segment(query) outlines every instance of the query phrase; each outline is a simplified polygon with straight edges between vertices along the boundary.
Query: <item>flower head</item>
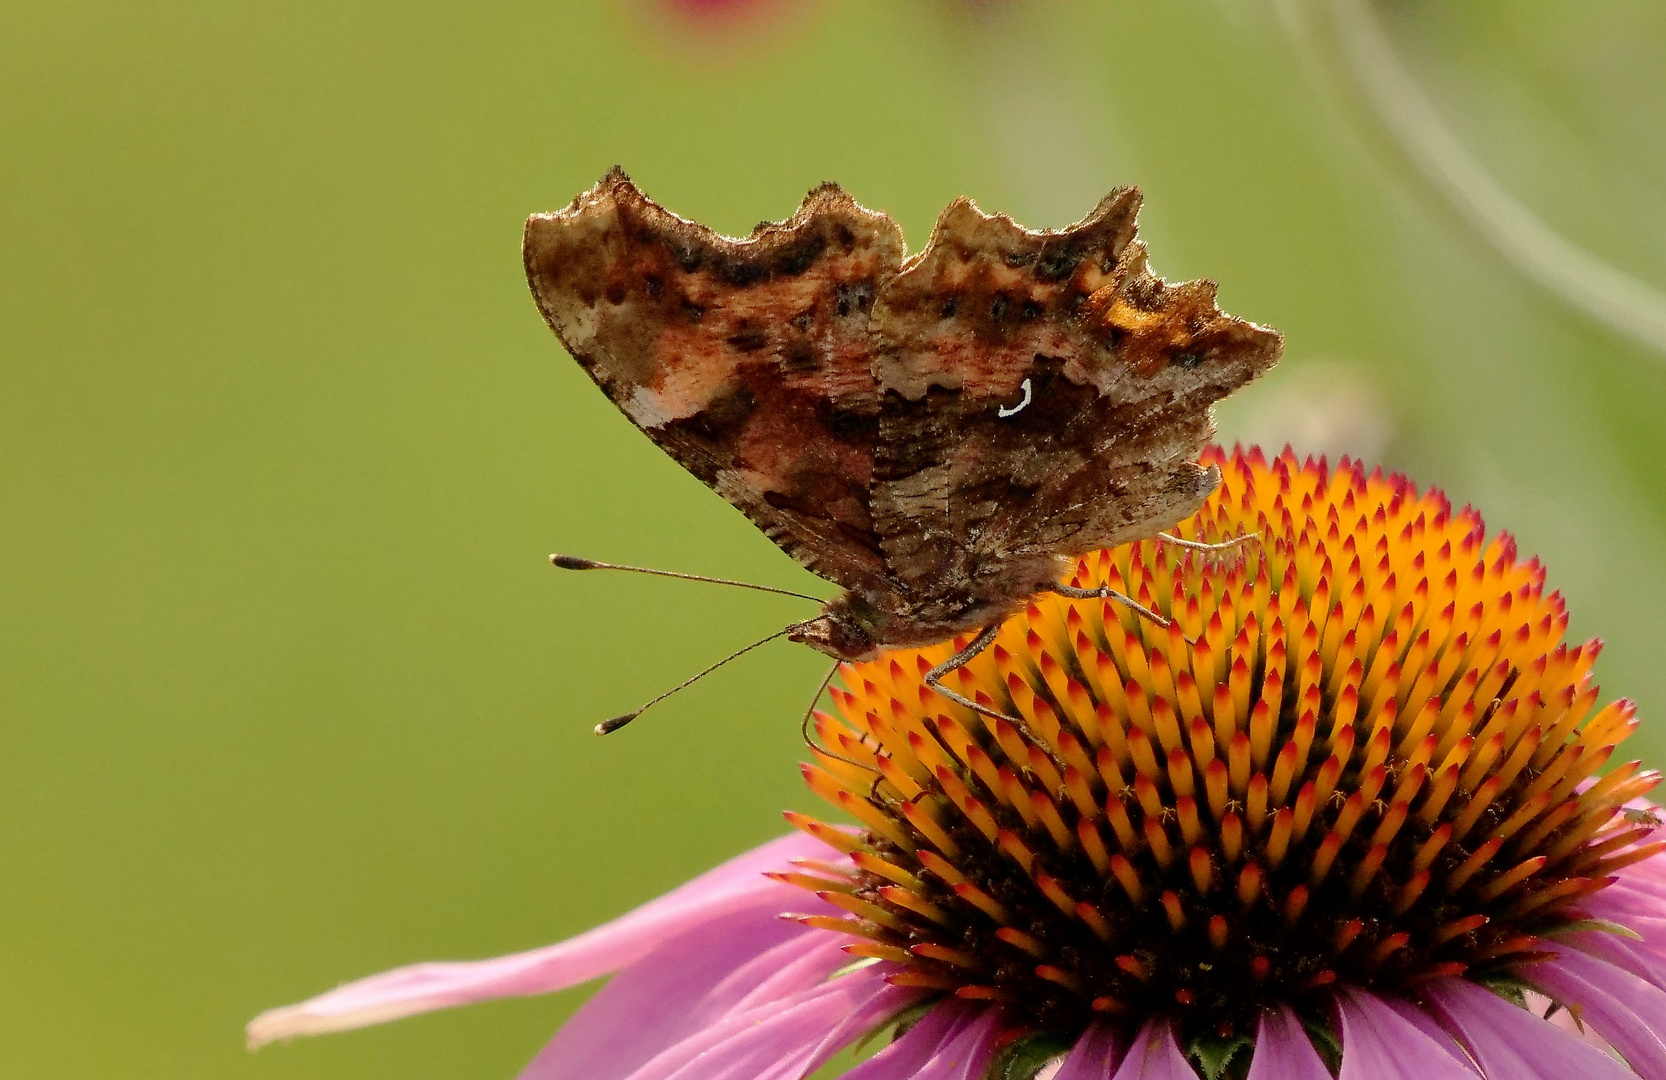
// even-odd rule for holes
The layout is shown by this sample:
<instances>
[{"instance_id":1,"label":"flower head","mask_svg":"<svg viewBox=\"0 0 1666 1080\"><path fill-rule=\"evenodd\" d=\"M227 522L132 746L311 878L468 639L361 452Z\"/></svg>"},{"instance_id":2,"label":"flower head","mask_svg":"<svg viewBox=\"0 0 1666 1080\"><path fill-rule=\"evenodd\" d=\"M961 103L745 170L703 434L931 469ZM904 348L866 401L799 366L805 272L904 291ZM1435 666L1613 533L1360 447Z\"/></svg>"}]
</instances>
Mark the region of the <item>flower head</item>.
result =
<instances>
[{"instance_id":1,"label":"flower head","mask_svg":"<svg viewBox=\"0 0 1666 1080\"><path fill-rule=\"evenodd\" d=\"M955 673L960 694L1023 722L1021 726L953 705L922 680L963 641L846 668L836 716L818 716L822 749L805 772L812 789L865 825L854 839L800 817L796 823L851 854L857 874L794 877L846 913L812 921L865 939L851 950L899 964L892 981L1001 1004L1036 1027L1077 1031L1093 1021L1173 1016L1187 1034L1248 1032L1267 1007L1323 1001L1335 985L1405 992L1432 975L1488 979L1529 964L1615 871L1660 849L1615 810L1658 781L1630 764L1586 785L1636 725L1628 701L1601 706L1590 673L1600 644L1565 645L1566 610L1536 561L1520 562L1508 535L1487 540L1479 514L1358 466L1215 455L1225 474L1220 491L1183 532L1205 543L1257 536L1225 559L1153 540L1081 559L1071 584L1108 586L1172 617L1166 628L1112 601L1041 596L1003 628L994 648Z\"/></svg>"},{"instance_id":2,"label":"flower head","mask_svg":"<svg viewBox=\"0 0 1666 1080\"><path fill-rule=\"evenodd\" d=\"M1641 799L1658 777L1609 760L1635 724L1628 702L1601 705L1590 675L1598 644L1566 646L1564 605L1506 535L1488 540L1479 517L1399 478L1283 457L1214 454L1224 483L1182 535L1193 542L1258 537L1223 555L1150 541L1083 559L1072 583L1109 585L1173 620L1167 628L1113 603L1042 597L1004 627L995 646L956 674L955 690L1017 724L956 707L923 682L955 643L847 667L805 776L813 790L860 823L855 830L788 814L803 833L767 845L602 928L550 948L473 964L428 964L383 974L256 1019L251 1041L333 1030L485 998L543 992L618 972L523 1074L542 1080L797 1080L852 1040L890 1026L896 1038L847 1075L855 1080L968 1080L1051 1071L1054 1080L1328 1080L1666 1079L1666 879L1653 811Z\"/></svg>"}]
</instances>

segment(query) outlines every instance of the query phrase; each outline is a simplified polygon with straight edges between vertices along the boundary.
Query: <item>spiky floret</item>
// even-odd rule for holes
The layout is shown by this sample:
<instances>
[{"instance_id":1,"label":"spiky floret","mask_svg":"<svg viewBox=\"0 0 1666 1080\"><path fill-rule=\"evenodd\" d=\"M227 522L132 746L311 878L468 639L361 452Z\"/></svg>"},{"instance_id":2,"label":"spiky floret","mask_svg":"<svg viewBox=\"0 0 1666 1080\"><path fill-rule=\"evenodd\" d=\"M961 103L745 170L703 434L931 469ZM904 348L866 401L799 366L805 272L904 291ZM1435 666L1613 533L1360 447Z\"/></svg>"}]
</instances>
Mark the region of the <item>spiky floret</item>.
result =
<instances>
[{"instance_id":1,"label":"spiky floret","mask_svg":"<svg viewBox=\"0 0 1666 1080\"><path fill-rule=\"evenodd\" d=\"M1662 847L1639 843L1652 825L1620 811L1659 780L1632 761L1594 779L1635 725L1629 701L1600 706L1590 673L1601 643L1564 644L1567 614L1537 560L1521 561L1508 534L1487 539L1480 515L1396 476L1257 452L1212 455L1225 480L1206 507L1177 531L1190 540L1258 536L1224 560L1150 540L1081 559L1071 584L1106 584L1173 618L1167 631L1114 603L1041 596L1003 627L994 646L951 677L962 694L1023 721L1026 729L959 708L927 688L922 676L964 641L843 667L835 713L815 716L823 748L803 770L811 790L862 824L856 835L794 813L792 822L853 857L858 874L820 863L788 876L849 913L803 920L857 938L848 951L905 965L894 981L1002 1003L1039 1028L1077 1029L1094 1019L1172 1012L1192 1031L1239 1032L1265 1003L1303 1003L1334 982L1392 990L1434 973L1486 978L1533 961L1541 940L1577 922L1579 901L1607 885L1609 873Z\"/></svg>"}]
</instances>

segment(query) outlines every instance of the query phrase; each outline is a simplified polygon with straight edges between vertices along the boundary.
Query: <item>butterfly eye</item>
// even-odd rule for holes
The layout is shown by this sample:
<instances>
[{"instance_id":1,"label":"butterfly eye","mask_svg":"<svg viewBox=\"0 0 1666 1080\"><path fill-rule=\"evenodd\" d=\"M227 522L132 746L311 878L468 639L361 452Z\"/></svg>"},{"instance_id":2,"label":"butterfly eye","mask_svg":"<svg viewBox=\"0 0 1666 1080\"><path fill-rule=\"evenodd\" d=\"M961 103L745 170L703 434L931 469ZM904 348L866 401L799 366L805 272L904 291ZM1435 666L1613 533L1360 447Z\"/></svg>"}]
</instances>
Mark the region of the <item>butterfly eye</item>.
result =
<instances>
[{"instance_id":1,"label":"butterfly eye","mask_svg":"<svg viewBox=\"0 0 1666 1080\"><path fill-rule=\"evenodd\" d=\"M1195 353L1186 352L1175 354L1172 361L1177 365L1183 368L1192 368L1197 366L1203 362L1203 357Z\"/></svg>"}]
</instances>

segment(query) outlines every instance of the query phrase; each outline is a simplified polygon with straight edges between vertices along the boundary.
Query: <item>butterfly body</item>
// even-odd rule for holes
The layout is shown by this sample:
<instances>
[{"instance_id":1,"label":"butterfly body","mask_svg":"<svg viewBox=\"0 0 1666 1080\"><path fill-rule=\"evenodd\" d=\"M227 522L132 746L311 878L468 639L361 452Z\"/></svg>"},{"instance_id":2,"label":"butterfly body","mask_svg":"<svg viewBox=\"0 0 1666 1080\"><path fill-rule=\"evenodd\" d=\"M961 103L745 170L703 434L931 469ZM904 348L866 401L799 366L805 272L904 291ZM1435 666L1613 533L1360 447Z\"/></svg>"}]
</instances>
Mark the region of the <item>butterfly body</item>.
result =
<instances>
[{"instance_id":1,"label":"butterfly body","mask_svg":"<svg viewBox=\"0 0 1666 1080\"><path fill-rule=\"evenodd\" d=\"M732 240L661 209L616 169L562 212L529 218L524 251L531 289L549 325L611 400L668 453L743 512L794 559L846 590L789 635L841 660L865 660L883 648L927 645L1001 621L1055 580L1079 554L1154 535L1197 511L1219 480L1195 459L1213 432L1209 405L1273 365L1283 344L1276 332L1219 313L1209 281L1170 285L1152 276L1134 231L1139 192L1118 188L1081 222L1064 230L1031 232L962 198L945 209L926 248L908 257L898 225L828 184L811 192L795 216Z\"/></svg>"}]
</instances>

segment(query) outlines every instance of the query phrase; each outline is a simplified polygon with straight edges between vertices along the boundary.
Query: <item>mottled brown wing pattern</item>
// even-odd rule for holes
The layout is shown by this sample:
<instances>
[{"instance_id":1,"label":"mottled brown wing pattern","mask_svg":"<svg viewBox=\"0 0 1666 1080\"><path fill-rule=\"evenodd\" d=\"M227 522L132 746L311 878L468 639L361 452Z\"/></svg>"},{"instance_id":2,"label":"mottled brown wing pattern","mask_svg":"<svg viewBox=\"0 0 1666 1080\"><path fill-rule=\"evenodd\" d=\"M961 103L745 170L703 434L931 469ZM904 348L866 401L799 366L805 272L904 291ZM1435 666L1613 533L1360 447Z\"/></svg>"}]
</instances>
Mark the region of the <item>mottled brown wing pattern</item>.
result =
<instances>
[{"instance_id":1,"label":"mottled brown wing pattern","mask_svg":"<svg viewBox=\"0 0 1666 1080\"><path fill-rule=\"evenodd\" d=\"M792 219L760 225L748 238L730 239L669 213L645 197L616 169L561 213L534 216L527 222L524 253L531 288L549 325L611 400L670 455L731 502L795 559L841 586L865 591L882 587L884 556L868 507L874 449L879 433L869 325L875 295L902 264L901 229L886 215L866 210L832 184L812 191Z\"/></svg>"},{"instance_id":2,"label":"mottled brown wing pattern","mask_svg":"<svg viewBox=\"0 0 1666 1080\"><path fill-rule=\"evenodd\" d=\"M1283 344L1276 332L1221 314L1211 281L1167 284L1152 275L1134 231L1139 192L1118 188L1076 226L1031 232L962 198L945 209L925 250L904 262L901 232L889 217L862 208L832 184L813 190L793 217L732 240L662 210L615 170L563 212L530 218L524 247L529 280L547 321L611 400L673 457L735 505L799 562L850 591L793 633L834 656L858 659L877 645L919 645L997 622L1057 577L1068 557L1156 534L1196 511L1219 479L1195 461L1212 432L1211 404L1272 366Z\"/></svg>"},{"instance_id":3,"label":"mottled brown wing pattern","mask_svg":"<svg viewBox=\"0 0 1666 1080\"><path fill-rule=\"evenodd\" d=\"M1195 461L1213 431L1209 405L1273 365L1282 345L1277 333L1219 313L1210 281L1168 285L1148 272L1143 245L1133 239L1139 192L1119 188L1075 227L1037 233L961 199L943 212L928 246L882 289L873 317L880 411L871 511L896 599L919 622L967 623L1006 615L1014 603L1057 576L1061 558L1153 535L1195 512L1218 480Z\"/></svg>"}]
</instances>

